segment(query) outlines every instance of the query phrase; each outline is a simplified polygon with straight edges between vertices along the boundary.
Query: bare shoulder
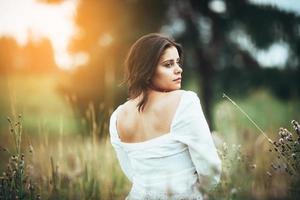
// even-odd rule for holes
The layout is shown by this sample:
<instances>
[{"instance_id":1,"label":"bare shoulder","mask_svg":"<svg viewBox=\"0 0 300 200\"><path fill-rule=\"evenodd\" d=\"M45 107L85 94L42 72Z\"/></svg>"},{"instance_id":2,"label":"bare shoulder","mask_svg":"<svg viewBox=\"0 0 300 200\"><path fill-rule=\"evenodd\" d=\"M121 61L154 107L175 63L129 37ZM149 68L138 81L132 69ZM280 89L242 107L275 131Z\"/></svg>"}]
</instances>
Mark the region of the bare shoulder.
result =
<instances>
[{"instance_id":1,"label":"bare shoulder","mask_svg":"<svg viewBox=\"0 0 300 200\"><path fill-rule=\"evenodd\" d=\"M124 119L128 118L129 115L134 113L136 107L136 103L135 100L129 100L127 101L121 105L121 106L120 110L118 114L118 118L120 118Z\"/></svg>"},{"instance_id":2,"label":"bare shoulder","mask_svg":"<svg viewBox=\"0 0 300 200\"><path fill-rule=\"evenodd\" d=\"M183 94L186 91L182 90L177 90L173 91L165 93L162 99L163 99L163 104L165 104L170 105L175 104L175 105L179 103Z\"/></svg>"},{"instance_id":3,"label":"bare shoulder","mask_svg":"<svg viewBox=\"0 0 300 200\"><path fill-rule=\"evenodd\" d=\"M173 118L178 107L183 94L186 91L182 90L178 90L165 93L153 93L148 102L143 112L139 112L137 108L138 103L140 99L135 99L126 101L121 107L118 113L117 122L117 129L120 137L122 141L141 141L158 136L162 134L170 131L170 127Z\"/></svg>"},{"instance_id":4,"label":"bare shoulder","mask_svg":"<svg viewBox=\"0 0 300 200\"><path fill-rule=\"evenodd\" d=\"M125 140L126 141L128 137L129 136L124 134L124 133L128 133L131 130L135 129L136 127L134 123L132 122L134 122L133 118L135 110L133 104L132 100L129 100L122 104L119 110L117 117L117 121L116 125L117 127L117 131L121 140Z\"/></svg>"},{"instance_id":5,"label":"bare shoulder","mask_svg":"<svg viewBox=\"0 0 300 200\"><path fill-rule=\"evenodd\" d=\"M174 97L176 99L181 97L185 91L186 90L173 90L175 91L167 92L166 95L173 99Z\"/></svg>"},{"instance_id":6,"label":"bare shoulder","mask_svg":"<svg viewBox=\"0 0 300 200\"><path fill-rule=\"evenodd\" d=\"M179 102L185 90L175 90L173 91L172 91L164 93L157 95L152 99L150 99L148 103L151 104L148 106L152 109L158 106L159 107L161 105L169 107L171 107L166 105L172 105L172 103L176 103L175 104ZM120 112L122 116L124 116L136 113L137 111L137 106L139 102L139 100L137 99L132 99L134 100L129 100L124 103ZM162 108L158 108L161 109L163 109Z\"/></svg>"},{"instance_id":7,"label":"bare shoulder","mask_svg":"<svg viewBox=\"0 0 300 200\"><path fill-rule=\"evenodd\" d=\"M160 113L159 116L162 116L167 115L164 117L168 118L172 118L173 115L179 105L180 102L183 94L184 92L184 90L176 90L174 91L168 92L163 94L155 99L155 101L153 104L152 108L154 112Z\"/></svg>"}]
</instances>

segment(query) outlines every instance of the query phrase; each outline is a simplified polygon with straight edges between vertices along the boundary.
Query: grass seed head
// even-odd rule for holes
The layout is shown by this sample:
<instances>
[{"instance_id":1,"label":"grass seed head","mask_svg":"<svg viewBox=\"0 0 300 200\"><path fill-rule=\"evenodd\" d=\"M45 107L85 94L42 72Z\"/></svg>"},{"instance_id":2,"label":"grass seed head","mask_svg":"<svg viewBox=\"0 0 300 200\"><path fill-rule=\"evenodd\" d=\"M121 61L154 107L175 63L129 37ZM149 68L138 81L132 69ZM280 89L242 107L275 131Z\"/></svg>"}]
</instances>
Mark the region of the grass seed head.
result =
<instances>
[{"instance_id":1,"label":"grass seed head","mask_svg":"<svg viewBox=\"0 0 300 200\"><path fill-rule=\"evenodd\" d=\"M11 120L8 116L7 119L10 124L11 122Z\"/></svg>"},{"instance_id":2,"label":"grass seed head","mask_svg":"<svg viewBox=\"0 0 300 200\"><path fill-rule=\"evenodd\" d=\"M271 167L275 170L277 170L277 166L273 163L271 163Z\"/></svg>"}]
</instances>

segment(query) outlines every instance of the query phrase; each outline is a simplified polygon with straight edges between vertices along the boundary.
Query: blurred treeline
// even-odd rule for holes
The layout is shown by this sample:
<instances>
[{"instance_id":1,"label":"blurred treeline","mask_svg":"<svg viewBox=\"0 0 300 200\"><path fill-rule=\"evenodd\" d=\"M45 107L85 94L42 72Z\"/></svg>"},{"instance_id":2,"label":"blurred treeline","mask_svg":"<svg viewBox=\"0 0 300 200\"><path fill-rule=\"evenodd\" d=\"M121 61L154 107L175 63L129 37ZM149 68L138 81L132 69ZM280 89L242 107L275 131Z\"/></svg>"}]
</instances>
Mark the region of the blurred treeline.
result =
<instances>
[{"instance_id":1,"label":"blurred treeline","mask_svg":"<svg viewBox=\"0 0 300 200\"><path fill-rule=\"evenodd\" d=\"M14 38L6 36L0 38L0 75L6 74L17 73L42 73L57 72L58 70L56 63L55 65L53 49L50 41L46 39L36 41L30 40L26 45L22 46L18 44Z\"/></svg>"},{"instance_id":2,"label":"blurred treeline","mask_svg":"<svg viewBox=\"0 0 300 200\"><path fill-rule=\"evenodd\" d=\"M147 1L131 0L81 0L78 5L75 21L79 29L78 34L72 38L69 48L70 53L83 52L88 54L89 59L88 63L66 72L61 72L57 67L54 61L51 43L46 39L38 42L30 41L26 46L20 47L13 39L6 37L0 38L0 74L8 74L18 72L36 73L55 72L50 75L65 74L58 82L56 89L59 93L71 102L74 110L79 116L88 116L87 111L91 106L95 109L95 121L104 120L115 106L126 100L126 87L118 85L123 81L124 67L123 62L130 45L142 35L152 32L161 32L169 35L182 45L184 49L184 61L183 88L195 90L199 93L207 117L210 123L212 119L212 109L215 103L220 101L223 92L230 95L242 97L259 88L268 88L275 96L284 100L300 97L299 61L300 55L300 17L294 14L283 11L273 6L260 6L252 4L245 0L192 0L188 1L156 0ZM237 39L240 33L249 39L257 49L268 49L273 43L280 42L286 43L289 48L289 54L285 66L280 66L276 68L263 68L252 54L239 45ZM221 10L215 7L216 3L224 6ZM60 1L42 1L49 3L60 3Z\"/></svg>"}]
</instances>

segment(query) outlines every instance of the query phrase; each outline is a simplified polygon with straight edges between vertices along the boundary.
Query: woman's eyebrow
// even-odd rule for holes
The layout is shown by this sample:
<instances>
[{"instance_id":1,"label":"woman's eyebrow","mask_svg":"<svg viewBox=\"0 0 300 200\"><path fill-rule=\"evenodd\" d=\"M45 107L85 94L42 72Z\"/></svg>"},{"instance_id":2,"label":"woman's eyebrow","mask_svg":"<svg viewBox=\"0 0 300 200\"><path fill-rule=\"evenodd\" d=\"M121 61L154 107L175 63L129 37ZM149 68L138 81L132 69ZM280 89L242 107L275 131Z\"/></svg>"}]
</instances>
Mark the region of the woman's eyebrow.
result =
<instances>
[{"instance_id":1,"label":"woman's eyebrow","mask_svg":"<svg viewBox=\"0 0 300 200\"><path fill-rule=\"evenodd\" d=\"M170 61L173 61L173 59L167 59L167 60L160 62L163 63ZM180 60L180 58L177 58L176 61Z\"/></svg>"}]
</instances>

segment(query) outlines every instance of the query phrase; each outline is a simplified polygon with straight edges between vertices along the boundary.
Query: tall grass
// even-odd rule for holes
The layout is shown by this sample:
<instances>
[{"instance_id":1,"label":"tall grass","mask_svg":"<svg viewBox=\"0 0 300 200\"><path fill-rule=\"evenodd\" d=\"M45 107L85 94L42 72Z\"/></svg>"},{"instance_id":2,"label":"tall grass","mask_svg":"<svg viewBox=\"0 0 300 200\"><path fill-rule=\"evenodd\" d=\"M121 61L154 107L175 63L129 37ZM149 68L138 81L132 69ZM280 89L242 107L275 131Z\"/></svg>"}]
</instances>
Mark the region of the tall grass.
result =
<instances>
[{"instance_id":1,"label":"tall grass","mask_svg":"<svg viewBox=\"0 0 300 200\"><path fill-rule=\"evenodd\" d=\"M79 136L75 137L65 136L62 134L54 140L46 136L32 140L30 158L21 153L20 145L21 139L21 134L16 138L17 150L16 148L17 155L12 161L16 163L23 162L27 162L31 164L27 166L26 174L23 165L18 165L18 170L20 170L20 175L16 176L15 182L20 183L24 177L30 178L30 183L36 183L36 190L42 199L120 199L124 198L129 190L129 183L121 171L118 164L109 141L104 141L100 142L93 137L85 138ZM25 185L17 184L16 188L12 188L13 191L19 194L25 191ZM3 196L9 197L6 199L15 199L7 196L12 190L4 191ZM19 199L29 199L28 196L19 196ZM8 149L1 147L9 153ZM29 183L26 183L26 188L27 187ZM14 193L12 195L18 195Z\"/></svg>"},{"instance_id":2,"label":"tall grass","mask_svg":"<svg viewBox=\"0 0 300 200\"><path fill-rule=\"evenodd\" d=\"M56 124L57 133L52 135L48 133L47 128L43 129L37 134L16 132L15 138L11 137L12 142L6 141L7 146L2 146L1 156L5 153L10 156L19 154L18 159L2 161L1 165L16 165L11 163L25 163L18 165L19 169L22 165L24 171L20 170L24 180L23 185L19 185L20 189L14 189L16 195L21 191L26 194L23 199L37 198L44 199L124 199L130 189L130 184L122 172L108 138L104 140L98 140L99 134L107 135L107 118L100 121L95 121L95 113L99 112L94 106L90 105L87 110L86 121L90 129L88 134L73 135L68 133L63 120ZM221 182L214 190L205 195L211 199L292 199L297 192L292 190L298 182L292 181L291 175L283 170L274 170L271 164L284 166L284 159L277 160L278 154L272 145L282 137L275 132L279 127L278 123L267 126L263 126L262 130L267 127L265 133L272 141L271 147L269 140L257 131L246 126L243 116L235 115L231 104L222 104L220 108L222 112L217 111L215 115L222 114L223 118L215 118L219 125L217 134L225 143L218 147L219 154L223 161L223 170ZM274 110L279 107L277 103L273 106L271 100L267 99L266 107L270 107ZM253 118L258 122L263 121L265 117L261 113ZM255 111L256 107L252 105L247 110ZM292 135L295 142L297 133ZM15 127L15 122L7 125ZM21 180L19 176L15 176L17 181ZM20 120L18 126L22 129ZM258 98L265 99L263 95ZM288 114L282 118L287 119ZM247 102L242 104L251 105ZM271 124L273 119L269 118ZM7 198L8 193L4 193ZM278 151L282 150L281 146ZM1 166L5 171L5 167Z\"/></svg>"},{"instance_id":3,"label":"tall grass","mask_svg":"<svg viewBox=\"0 0 300 200\"><path fill-rule=\"evenodd\" d=\"M10 133L13 139L15 148L11 151L6 148L1 147L2 151L4 151L8 153L10 157L7 163L6 170L2 174L0 178L0 199L10 200L17 199L40 199L40 195L36 193L36 188L32 181L32 177L28 176L27 170L30 166L30 163L25 162L25 156L21 149L22 127L21 118L20 114L16 121L8 118L9 126Z\"/></svg>"},{"instance_id":4,"label":"tall grass","mask_svg":"<svg viewBox=\"0 0 300 200\"><path fill-rule=\"evenodd\" d=\"M264 163L263 167L271 166L271 170L265 169L268 177L266 181L262 181L264 184L264 188L267 188L268 192L264 191L264 199L268 198L285 199L298 199L300 196L300 190L298 186L300 182L300 143L300 126L298 122L294 120L291 121L295 134L294 136L291 132L284 128L279 129L279 137L278 141L272 140L257 124L239 105L225 94L223 94L223 97L228 99L255 127L261 135L265 142L262 147L268 146L270 152L275 151L275 155L270 156L272 160L268 160L269 164ZM226 151L222 150L224 151L219 154L222 156L225 165L226 167ZM265 170L259 170L258 173L259 173ZM265 152L260 152L266 156ZM230 175L230 170L226 170ZM244 176L244 182L245 178L250 176ZM256 164L251 166L255 166L256 169ZM251 179L255 180L254 177ZM233 178L234 176L230 177Z\"/></svg>"}]
</instances>

